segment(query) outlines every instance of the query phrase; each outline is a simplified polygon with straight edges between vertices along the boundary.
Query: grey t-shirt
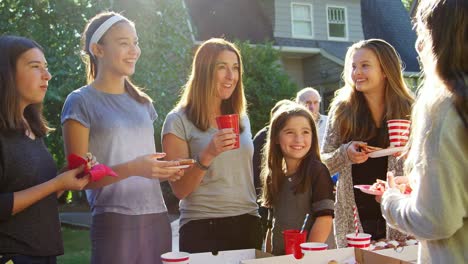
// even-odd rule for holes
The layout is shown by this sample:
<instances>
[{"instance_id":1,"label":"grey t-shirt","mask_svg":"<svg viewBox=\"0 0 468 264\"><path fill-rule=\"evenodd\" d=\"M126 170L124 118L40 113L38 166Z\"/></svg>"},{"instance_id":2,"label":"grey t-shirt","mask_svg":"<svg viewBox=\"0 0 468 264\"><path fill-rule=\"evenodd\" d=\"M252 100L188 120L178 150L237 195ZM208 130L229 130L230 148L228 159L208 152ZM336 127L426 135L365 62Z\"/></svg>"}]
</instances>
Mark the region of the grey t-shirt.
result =
<instances>
[{"instance_id":1,"label":"grey t-shirt","mask_svg":"<svg viewBox=\"0 0 468 264\"><path fill-rule=\"evenodd\" d=\"M310 214L310 218L305 229L309 232L315 221L316 217L334 214L334 207L333 184L328 170L324 164L317 160L312 160L307 164L309 173L308 177L312 177L312 183L308 192L294 194L293 187L295 186L296 174L293 174L284 181L273 207L272 247L274 255L285 255L284 242L282 231L292 229L300 230L303 224L306 214Z\"/></svg>"},{"instance_id":2,"label":"grey t-shirt","mask_svg":"<svg viewBox=\"0 0 468 264\"><path fill-rule=\"evenodd\" d=\"M111 166L132 160L139 156L155 153L155 147L153 121L157 118L157 114L151 102L142 104L138 102L127 93L119 94L110 94L99 91L90 86L86 86L72 92L66 99L62 112L61 120L62 124L69 119L76 120L89 129L89 149L100 163ZM149 179L137 176L132 176L128 178L102 188L86 191L93 215L105 212L111 212L129 215L139 215L163 212L167 211L162 194L159 179Z\"/></svg>"},{"instance_id":3,"label":"grey t-shirt","mask_svg":"<svg viewBox=\"0 0 468 264\"><path fill-rule=\"evenodd\" d=\"M247 116L242 116L240 122L245 129L240 135L240 148L224 152L215 158L204 176L202 181L198 187L189 195L184 199L180 201L180 209L181 215L180 222L181 226L191 220L227 217L245 214L250 214L258 216L258 209L253 181L252 157L253 153L253 146L252 137L249 120ZM163 128L162 135L170 133L187 142L189 147L190 157L194 158L197 155L207 146L218 129L214 128L210 128L204 132L195 127L192 122L188 120L186 115L183 109L173 111L167 115Z\"/></svg>"}]
</instances>

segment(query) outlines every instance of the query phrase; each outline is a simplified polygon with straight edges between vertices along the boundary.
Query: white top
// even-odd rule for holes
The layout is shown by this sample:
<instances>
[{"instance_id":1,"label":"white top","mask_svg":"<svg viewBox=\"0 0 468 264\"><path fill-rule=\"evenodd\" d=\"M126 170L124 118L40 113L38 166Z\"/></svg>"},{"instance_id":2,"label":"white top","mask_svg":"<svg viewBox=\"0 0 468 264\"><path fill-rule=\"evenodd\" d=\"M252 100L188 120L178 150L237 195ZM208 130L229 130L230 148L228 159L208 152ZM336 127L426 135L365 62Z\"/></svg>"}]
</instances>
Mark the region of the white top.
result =
<instances>
[{"instance_id":1,"label":"white top","mask_svg":"<svg viewBox=\"0 0 468 264\"><path fill-rule=\"evenodd\" d=\"M409 177L415 182L412 194L409 196L400 194L396 189L389 189L383 196L381 207L388 224L405 232L412 234L421 242L419 248L418 263L468 263L468 134L449 97L447 95L430 110L421 106L413 117L418 122L413 122L413 131L414 141L408 157L408 161L412 168Z\"/></svg>"},{"instance_id":2,"label":"white top","mask_svg":"<svg viewBox=\"0 0 468 264\"><path fill-rule=\"evenodd\" d=\"M318 137L319 147L321 148L324 136L325 136L326 124L327 124L328 116L319 114L319 119L317 123L316 122L317 127Z\"/></svg>"}]
</instances>

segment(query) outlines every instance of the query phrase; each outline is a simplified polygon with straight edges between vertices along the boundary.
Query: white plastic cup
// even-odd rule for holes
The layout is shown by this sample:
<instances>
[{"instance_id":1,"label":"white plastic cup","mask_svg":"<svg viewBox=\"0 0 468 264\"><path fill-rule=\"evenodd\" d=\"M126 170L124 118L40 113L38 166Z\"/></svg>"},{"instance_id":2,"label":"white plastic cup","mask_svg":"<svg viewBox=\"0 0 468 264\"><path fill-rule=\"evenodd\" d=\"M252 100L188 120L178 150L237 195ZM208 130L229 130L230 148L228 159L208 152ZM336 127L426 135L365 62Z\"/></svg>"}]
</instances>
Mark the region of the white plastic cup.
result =
<instances>
[{"instance_id":1,"label":"white plastic cup","mask_svg":"<svg viewBox=\"0 0 468 264\"><path fill-rule=\"evenodd\" d=\"M354 247L364 249L368 249L370 245L371 240L371 236L370 234L362 233L358 233L357 237L355 233L351 233L346 235L348 246L349 247Z\"/></svg>"},{"instance_id":2,"label":"white plastic cup","mask_svg":"<svg viewBox=\"0 0 468 264\"><path fill-rule=\"evenodd\" d=\"M189 258L190 254L185 252L168 252L161 255L161 259L163 264L188 264L189 262Z\"/></svg>"},{"instance_id":3,"label":"white plastic cup","mask_svg":"<svg viewBox=\"0 0 468 264\"><path fill-rule=\"evenodd\" d=\"M311 242L307 242L305 243L301 243L300 246L303 254L309 254L316 251L320 251L327 250L328 246L326 243Z\"/></svg>"}]
</instances>

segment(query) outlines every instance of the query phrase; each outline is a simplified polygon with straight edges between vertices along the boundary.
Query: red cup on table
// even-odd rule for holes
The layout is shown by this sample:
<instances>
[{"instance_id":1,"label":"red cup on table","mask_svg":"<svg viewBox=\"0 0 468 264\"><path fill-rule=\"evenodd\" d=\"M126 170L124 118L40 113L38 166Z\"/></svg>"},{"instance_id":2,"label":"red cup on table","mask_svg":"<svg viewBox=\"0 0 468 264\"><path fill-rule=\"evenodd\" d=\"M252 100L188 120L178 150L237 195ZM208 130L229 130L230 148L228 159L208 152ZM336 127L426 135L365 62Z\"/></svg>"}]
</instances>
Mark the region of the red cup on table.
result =
<instances>
[{"instance_id":1,"label":"red cup on table","mask_svg":"<svg viewBox=\"0 0 468 264\"><path fill-rule=\"evenodd\" d=\"M320 251L327 250L328 246L326 243L311 242L301 243L300 245L302 252L304 255L309 254L316 251Z\"/></svg>"},{"instance_id":2,"label":"red cup on table","mask_svg":"<svg viewBox=\"0 0 468 264\"><path fill-rule=\"evenodd\" d=\"M410 120L400 119L393 119L387 121L388 131L390 143L390 147L400 147L405 146L408 141L410 132L411 121Z\"/></svg>"},{"instance_id":3,"label":"red cup on table","mask_svg":"<svg viewBox=\"0 0 468 264\"><path fill-rule=\"evenodd\" d=\"M371 236L370 234L362 233L358 233L356 237L356 233L349 233L351 234L347 234L346 236L348 247L354 247L364 249L368 249L370 245L371 240Z\"/></svg>"},{"instance_id":4,"label":"red cup on table","mask_svg":"<svg viewBox=\"0 0 468 264\"><path fill-rule=\"evenodd\" d=\"M216 119L218 129L232 128L234 132L236 135L236 141L233 149L238 149L239 147L239 133L240 135L239 128L239 115L237 114L231 114L229 115L225 115L217 116Z\"/></svg>"},{"instance_id":5,"label":"red cup on table","mask_svg":"<svg viewBox=\"0 0 468 264\"><path fill-rule=\"evenodd\" d=\"M302 256L301 244L305 242L306 242L307 235L307 231L300 232L300 230L288 229L290 230L285 230L282 232L283 234L285 253L286 255L291 254L293 254L296 259L300 259Z\"/></svg>"},{"instance_id":6,"label":"red cup on table","mask_svg":"<svg viewBox=\"0 0 468 264\"><path fill-rule=\"evenodd\" d=\"M190 254L185 252L168 252L161 255L161 259L163 264L188 264L189 262L189 258Z\"/></svg>"}]
</instances>

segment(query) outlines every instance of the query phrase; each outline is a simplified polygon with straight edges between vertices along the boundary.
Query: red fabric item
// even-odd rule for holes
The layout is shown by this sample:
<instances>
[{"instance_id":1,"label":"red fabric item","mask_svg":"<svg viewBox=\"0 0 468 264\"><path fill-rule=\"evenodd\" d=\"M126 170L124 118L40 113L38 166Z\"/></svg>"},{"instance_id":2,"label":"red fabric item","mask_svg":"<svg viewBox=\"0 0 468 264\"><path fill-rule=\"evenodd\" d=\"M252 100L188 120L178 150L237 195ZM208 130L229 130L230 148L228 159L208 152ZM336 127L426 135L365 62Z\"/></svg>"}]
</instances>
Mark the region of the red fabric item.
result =
<instances>
[{"instance_id":1,"label":"red fabric item","mask_svg":"<svg viewBox=\"0 0 468 264\"><path fill-rule=\"evenodd\" d=\"M71 154L67 157L68 163L68 169L74 169L82 165L84 165L84 171L77 176L79 178L83 177L88 174L90 175L91 179L91 181L98 181L104 177L104 176L108 176L117 177L117 175L112 169L107 166L103 164L98 164L94 166L90 169L88 169L87 165L87 161L86 159L75 154Z\"/></svg>"}]
</instances>

